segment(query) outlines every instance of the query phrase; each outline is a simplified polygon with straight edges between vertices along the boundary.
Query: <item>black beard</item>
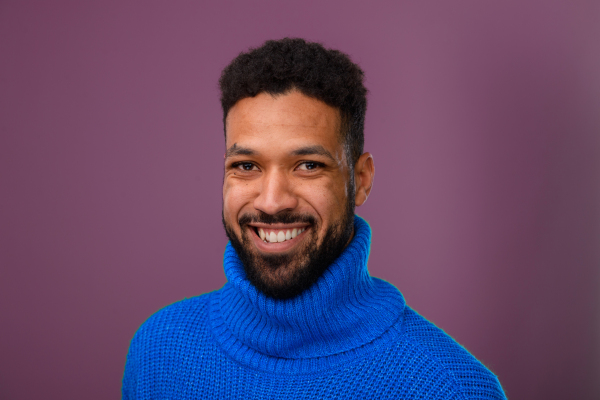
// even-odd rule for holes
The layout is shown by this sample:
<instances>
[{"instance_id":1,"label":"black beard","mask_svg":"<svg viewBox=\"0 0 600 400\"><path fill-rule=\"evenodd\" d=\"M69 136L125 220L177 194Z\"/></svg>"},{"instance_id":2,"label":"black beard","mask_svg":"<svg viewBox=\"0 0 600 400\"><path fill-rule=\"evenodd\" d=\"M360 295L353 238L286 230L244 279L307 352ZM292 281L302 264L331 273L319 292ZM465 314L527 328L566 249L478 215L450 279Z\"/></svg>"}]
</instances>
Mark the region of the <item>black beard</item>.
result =
<instances>
[{"instance_id":1,"label":"black beard","mask_svg":"<svg viewBox=\"0 0 600 400\"><path fill-rule=\"evenodd\" d=\"M222 215L222 221L227 235L244 266L247 278L256 288L267 296L277 299L289 299L297 296L314 284L330 265L342 252L352 237L354 221L354 191L351 187L351 198L347 199L346 210L341 220L328 228L320 245L317 245L317 233L316 220L312 215L296 214L289 212L284 212L272 215L259 211L257 215L243 214L238 221L242 232L241 239L237 236ZM310 224L312 239L297 251L290 254L268 254L260 255L251 250L253 245L248 235L248 230L253 228L247 225L253 222L258 222L268 224L301 222ZM291 268L285 268L297 261L297 266Z\"/></svg>"}]
</instances>

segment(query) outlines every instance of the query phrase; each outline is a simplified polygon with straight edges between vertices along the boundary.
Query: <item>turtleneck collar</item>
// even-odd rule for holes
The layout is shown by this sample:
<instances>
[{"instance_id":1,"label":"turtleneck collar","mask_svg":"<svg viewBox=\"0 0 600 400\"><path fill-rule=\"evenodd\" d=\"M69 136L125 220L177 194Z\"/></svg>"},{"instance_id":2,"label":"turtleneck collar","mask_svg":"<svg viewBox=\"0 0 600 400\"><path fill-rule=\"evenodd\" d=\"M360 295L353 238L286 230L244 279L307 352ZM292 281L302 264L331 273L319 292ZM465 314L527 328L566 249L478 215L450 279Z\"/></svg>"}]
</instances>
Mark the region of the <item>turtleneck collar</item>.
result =
<instances>
[{"instance_id":1,"label":"turtleneck collar","mask_svg":"<svg viewBox=\"0 0 600 400\"><path fill-rule=\"evenodd\" d=\"M230 355L253 358L266 356L281 359L307 359L337 355L364 346L378 338L394 324L402 314L404 299L396 288L386 282L370 276L367 267L371 236L370 226L361 218L355 215L353 239L350 243L313 286L296 297L288 300L279 300L268 297L258 290L247 280L243 265L233 247L228 242L224 257L224 268L228 282L211 300L211 319L215 338Z\"/></svg>"}]
</instances>

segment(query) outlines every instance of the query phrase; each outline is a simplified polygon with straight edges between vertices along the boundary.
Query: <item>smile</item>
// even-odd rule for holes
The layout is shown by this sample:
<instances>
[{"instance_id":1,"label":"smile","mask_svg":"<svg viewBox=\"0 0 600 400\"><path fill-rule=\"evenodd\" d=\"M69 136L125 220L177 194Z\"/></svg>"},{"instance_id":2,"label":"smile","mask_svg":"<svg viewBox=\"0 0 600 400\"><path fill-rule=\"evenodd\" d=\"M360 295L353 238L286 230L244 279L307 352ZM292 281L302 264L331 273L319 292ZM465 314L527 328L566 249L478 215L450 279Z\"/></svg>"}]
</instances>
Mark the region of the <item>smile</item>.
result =
<instances>
[{"instance_id":1,"label":"smile","mask_svg":"<svg viewBox=\"0 0 600 400\"><path fill-rule=\"evenodd\" d=\"M284 230L266 230L260 227L258 230L259 237L265 242L274 243L283 242L294 238L305 230L305 228L296 228Z\"/></svg>"},{"instance_id":2,"label":"smile","mask_svg":"<svg viewBox=\"0 0 600 400\"><path fill-rule=\"evenodd\" d=\"M280 243L291 241L303 233L309 227L305 225L303 226L284 227L282 226L277 227L257 226L250 226L256 235L262 242L271 244Z\"/></svg>"}]
</instances>

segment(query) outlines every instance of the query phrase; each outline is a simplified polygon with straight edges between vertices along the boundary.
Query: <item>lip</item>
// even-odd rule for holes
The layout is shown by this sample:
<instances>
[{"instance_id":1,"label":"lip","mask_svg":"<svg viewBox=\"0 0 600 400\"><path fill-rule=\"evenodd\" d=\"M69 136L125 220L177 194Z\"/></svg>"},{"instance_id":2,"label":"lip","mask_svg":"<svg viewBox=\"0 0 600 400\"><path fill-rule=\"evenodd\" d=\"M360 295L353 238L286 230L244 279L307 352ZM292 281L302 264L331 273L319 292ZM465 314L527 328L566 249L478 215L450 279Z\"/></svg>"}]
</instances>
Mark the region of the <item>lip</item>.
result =
<instances>
[{"instance_id":1,"label":"lip","mask_svg":"<svg viewBox=\"0 0 600 400\"><path fill-rule=\"evenodd\" d=\"M251 235L252 240L259 251L266 253L279 253L288 251L301 242L307 232L312 229L312 226L304 223L296 224L262 224L254 223L248 225ZM302 233L298 234L295 238L278 243L265 243L258 235L255 228L272 229L283 229L306 228Z\"/></svg>"},{"instance_id":2,"label":"lip","mask_svg":"<svg viewBox=\"0 0 600 400\"><path fill-rule=\"evenodd\" d=\"M304 223L282 224L270 224L260 223L256 222L255 224L254 222L247 225L256 228L271 229L278 230L300 228L307 228L311 225L310 224Z\"/></svg>"}]
</instances>

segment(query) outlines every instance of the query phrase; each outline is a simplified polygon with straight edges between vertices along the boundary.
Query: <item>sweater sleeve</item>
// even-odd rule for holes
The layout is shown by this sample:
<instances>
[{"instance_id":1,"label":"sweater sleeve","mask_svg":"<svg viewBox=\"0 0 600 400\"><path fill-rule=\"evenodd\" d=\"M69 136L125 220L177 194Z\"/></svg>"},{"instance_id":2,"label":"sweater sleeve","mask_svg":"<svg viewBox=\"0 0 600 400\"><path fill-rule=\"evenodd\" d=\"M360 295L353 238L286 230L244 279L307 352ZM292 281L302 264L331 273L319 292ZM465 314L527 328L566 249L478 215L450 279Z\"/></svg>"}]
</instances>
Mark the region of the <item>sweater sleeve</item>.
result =
<instances>
[{"instance_id":1,"label":"sweater sleeve","mask_svg":"<svg viewBox=\"0 0 600 400\"><path fill-rule=\"evenodd\" d=\"M506 396L497 377L470 353L447 334L411 309L407 307L405 311L405 318L404 331L406 338L428 355L446 372L451 380L455 382L455 389L460 399L469 400L473 399L488 400L505 400Z\"/></svg>"},{"instance_id":2,"label":"sweater sleeve","mask_svg":"<svg viewBox=\"0 0 600 400\"><path fill-rule=\"evenodd\" d=\"M125 369L122 384L122 400L133 400L136 398L137 378L138 372L136 355L137 351L137 333L132 340L129 349L126 361Z\"/></svg>"}]
</instances>

